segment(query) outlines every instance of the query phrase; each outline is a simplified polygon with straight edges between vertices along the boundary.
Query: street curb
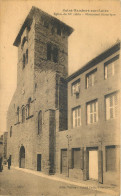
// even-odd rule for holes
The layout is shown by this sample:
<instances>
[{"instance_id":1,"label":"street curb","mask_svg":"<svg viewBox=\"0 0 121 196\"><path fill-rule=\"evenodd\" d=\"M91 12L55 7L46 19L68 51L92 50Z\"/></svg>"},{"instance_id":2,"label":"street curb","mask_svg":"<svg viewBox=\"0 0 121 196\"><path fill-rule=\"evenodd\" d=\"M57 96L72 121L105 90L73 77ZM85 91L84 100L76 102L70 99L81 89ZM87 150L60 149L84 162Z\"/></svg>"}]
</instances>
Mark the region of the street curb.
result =
<instances>
[{"instance_id":1,"label":"street curb","mask_svg":"<svg viewBox=\"0 0 121 196\"><path fill-rule=\"evenodd\" d=\"M102 187L98 187L90 185L85 184L81 182L80 184L80 182L76 182L68 180L58 177L54 175L50 176L51 175L47 175L43 173L39 172L39 173L36 171L23 168L15 167L12 166L11 168L21 171L23 171L23 172L32 174L38 176L48 179L56 181L65 182L63 183L74 185L80 187L86 188L89 189L94 190L108 194L116 196L118 196L121 194L117 191L116 191Z\"/></svg>"}]
</instances>

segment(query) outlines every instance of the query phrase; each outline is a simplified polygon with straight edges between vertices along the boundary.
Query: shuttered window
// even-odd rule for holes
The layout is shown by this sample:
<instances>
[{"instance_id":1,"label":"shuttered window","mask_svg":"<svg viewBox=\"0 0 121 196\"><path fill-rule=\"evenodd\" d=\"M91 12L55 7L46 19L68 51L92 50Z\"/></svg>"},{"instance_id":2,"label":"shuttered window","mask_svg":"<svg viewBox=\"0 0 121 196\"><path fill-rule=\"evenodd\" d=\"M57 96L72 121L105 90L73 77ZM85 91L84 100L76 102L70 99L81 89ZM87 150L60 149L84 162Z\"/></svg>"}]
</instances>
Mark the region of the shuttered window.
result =
<instances>
[{"instance_id":1,"label":"shuttered window","mask_svg":"<svg viewBox=\"0 0 121 196\"><path fill-rule=\"evenodd\" d=\"M97 100L94 100L94 101L87 103L87 124L91 124L97 122L98 120L98 104Z\"/></svg>"},{"instance_id":2,"label":"shuttered window","mask_svg":"<svg viewBox=\"0 0 121 196\"><path fill-rule=\"evenodd\" d=\"M119 60L119 55L118 55L114 57L106 62L105 61L104 68L104 77L105 79L109 78L115 74L116 73L118 73L119 69L119 63L120 65Z\"/></svg>"},{"instance_id":3,"label":"shuttered window","mask_svg":"<svg viewBox=\"0 0 121 196\"><path fill-rule=\"evenodd\" d=\"M114 146L107 146L106 149L106 171L115 171L116 169L116 147Z\"/></svg>"},{"instance_id":4,"label":"shuttered window","mask_svg":"<svg viewBox=\"0 0 121 196\"><path fill-rule=\"evenodd\" d=\"M97 77L96 79L97 73L97 69L96 69L92 71L86 75L86 88L88 88L92 86L94 86L97 81Z\"/></svg>"},{"instance_id":5,"label":"shuttered window","mask_svg":"<svg viewBox=\"0 0 121 196\"><path fill-rule=\"evenodd\" d=\"M81 124L81 107L79 106L77 107L72 109L72 116L73 120L72 118L73 122L72 120L73 124L73 129L75 127L79 127Z\"/></svg>"},{"instance_id":6,"label":"shuttered window","mask_svg":"<svg viewBox=\"0 0 121 196\"><path fill-rule=\"evenodd\" d=\"M118 111L119 97L119 93L116 92L116 93L111 94L106 96L106 100L105 98L106 104L106 120L108 120L114 118L118 116Z\"/></svg>"}]
</instances>

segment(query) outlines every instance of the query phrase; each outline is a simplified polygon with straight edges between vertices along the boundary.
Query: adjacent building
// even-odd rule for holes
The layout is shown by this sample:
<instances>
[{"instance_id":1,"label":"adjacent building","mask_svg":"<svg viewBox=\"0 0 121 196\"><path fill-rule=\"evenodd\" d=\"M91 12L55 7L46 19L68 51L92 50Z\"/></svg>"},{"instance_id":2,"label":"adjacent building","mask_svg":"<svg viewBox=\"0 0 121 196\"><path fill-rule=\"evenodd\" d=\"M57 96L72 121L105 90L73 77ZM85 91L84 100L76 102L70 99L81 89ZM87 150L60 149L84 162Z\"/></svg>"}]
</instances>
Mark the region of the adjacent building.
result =
<instances>
[{"instance_id":1,"label":"adjacent building","mask_svg":"<svg viewBox=\"0 0 121 196\"><path fill-rule=\"evenodd\" d=\"M119 170L120 160L119 158L120 154L120 117L119 113L120 105L119 107L120 87L120 64L119 60L120 50L120 43L116 43L116 44L89 62L83 67L68 77L67 76L68 90L68 130L61 132L57 132L57 166L58 172L66 173L68 176L85 180L92 179L97 180L101 183L107 183L114 184L119 182L120 174Z\"/></svg>"},{"instance_id":2,"label":"adjacent building","mask_svg":"<svg viewBox=\"0 0 121 196\"><path fill-rule=\"evenodd\" d=\"M101 183L107 183L114 184L119 182L119 149L120 145L119 136L120 132L119 115L119 105L120 85L119 81L120 77L119 59L120 43L117 43L113 46L89 62L83 67L68 77L68 38L74 30L64 23L37 8L32 7L14 42L14 46L18 47L17 82L17 87L9 107L7 115L7 124L8 136L7 151L8 157L11 156L11 162L13 166L41 171L48 174L60 174L65 175L71 178L76 178L82 180L94 179Z\"/></svg>"}]
</instances>

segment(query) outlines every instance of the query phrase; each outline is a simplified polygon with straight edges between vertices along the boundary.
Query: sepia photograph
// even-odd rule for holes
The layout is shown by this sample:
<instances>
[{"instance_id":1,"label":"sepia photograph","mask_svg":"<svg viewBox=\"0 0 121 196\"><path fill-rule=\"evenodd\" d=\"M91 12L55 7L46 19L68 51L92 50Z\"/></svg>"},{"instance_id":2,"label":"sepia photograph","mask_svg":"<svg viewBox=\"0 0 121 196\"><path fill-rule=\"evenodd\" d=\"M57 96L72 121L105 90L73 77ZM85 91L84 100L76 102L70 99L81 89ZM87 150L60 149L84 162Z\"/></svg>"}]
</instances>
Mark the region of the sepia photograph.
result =
<instances>
[{"instance_id":1,"label":"sepia photograph","mask_svg":"<svg viewBox=\"0 0 121 196\"><path fill-rule=\"evenodd\" d=\"M120 0L35 0L0 0L0 105L0 195L25 196L23 195L35 196L120 196L120 123L120 81L121 77L120 58Z\"/></svg>"}]
</instances>

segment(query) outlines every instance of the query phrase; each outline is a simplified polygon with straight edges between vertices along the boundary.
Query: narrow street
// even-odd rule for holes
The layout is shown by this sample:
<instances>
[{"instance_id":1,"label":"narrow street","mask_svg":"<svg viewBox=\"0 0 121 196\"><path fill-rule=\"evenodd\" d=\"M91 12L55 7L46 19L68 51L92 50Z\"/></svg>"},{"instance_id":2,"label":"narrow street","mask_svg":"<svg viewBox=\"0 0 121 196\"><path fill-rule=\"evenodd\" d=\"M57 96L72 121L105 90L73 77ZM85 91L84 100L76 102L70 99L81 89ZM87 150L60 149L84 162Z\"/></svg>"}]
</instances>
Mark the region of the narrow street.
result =
<instances>
[{"instance_id":1,"label":"narrow street","mask_svg":"<svg viewBox=\"0 0 121 196\"><path fill-rule=\"evenodd\" d=\"M24 172L13 168L10 170L7 169L7 167L4 167L4 169L1 173L0 171L0 195L11 195L22 196L26 195L37 196L35 195L42 196L79 196L83 195L98 196L108 196L108 194L102 193L95 190L89 190L88 188L80 187L72 185L62 182L60 182L44 178L40 176L37 176L33 174Z\"/></svg>"}]
</instances>

